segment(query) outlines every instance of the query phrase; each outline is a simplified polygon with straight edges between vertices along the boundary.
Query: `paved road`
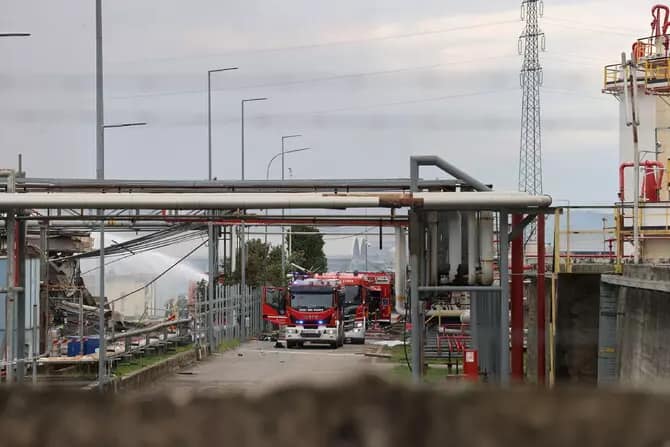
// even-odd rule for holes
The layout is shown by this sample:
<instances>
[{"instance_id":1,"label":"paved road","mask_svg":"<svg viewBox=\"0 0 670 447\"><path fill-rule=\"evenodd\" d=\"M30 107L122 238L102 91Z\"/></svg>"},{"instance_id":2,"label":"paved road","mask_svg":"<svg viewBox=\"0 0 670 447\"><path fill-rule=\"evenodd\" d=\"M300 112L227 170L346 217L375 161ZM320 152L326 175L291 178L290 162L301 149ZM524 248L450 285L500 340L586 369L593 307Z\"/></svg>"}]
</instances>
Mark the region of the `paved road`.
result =
<instances>
[{"instance_id":1,"label":"paved road","mask_svg":"<svg viewBox=\"0 0 670 447\"><path fill-rule=\"evenodd\" d=\"M334 380L344 379L367 372L382 374L391 367L384 360L363 356L364 351L375 349L367 345L347 345L336 350L317 346L307 346L302 349L276 349L273 342L252 341L243 345L238 349L214 356L160 382L159 387L179 393L191 391L227 393L231 392L260 393L291 383L330 383Z\"/></svg>"}]
</instances>

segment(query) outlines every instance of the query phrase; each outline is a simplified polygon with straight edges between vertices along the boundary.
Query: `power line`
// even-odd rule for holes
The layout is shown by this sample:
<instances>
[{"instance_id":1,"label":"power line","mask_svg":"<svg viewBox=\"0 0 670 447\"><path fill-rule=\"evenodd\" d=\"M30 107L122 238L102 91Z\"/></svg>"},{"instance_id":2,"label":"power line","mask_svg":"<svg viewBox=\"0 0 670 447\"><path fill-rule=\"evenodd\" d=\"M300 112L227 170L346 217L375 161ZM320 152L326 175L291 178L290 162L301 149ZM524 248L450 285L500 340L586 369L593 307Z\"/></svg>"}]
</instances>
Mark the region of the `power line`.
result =
<instances>
[{"instance_id":1,"label":"power line","mask_svg":"<svg viewBox=\"0 0 670 447\"><path fill-rule=\"evenodd\" d=\"M152 58L130 61L117 61L114 63L128 63L144 61L167 61L211 58L243 53L245 54L264 53L301 50L337 46L350 45L369 42L376 42L389 40L413 38L475 29L517 23L517 20L504 20L476 24L431 30L421 31L408 33L392 34L381 36L335 41L279 47L274 47L250 49L239 49L207 54L205 55L174 57Z\"/></svg>"},{"instance_id":2,"label":"power line","mask_svg":"<svg viewBox=\"0 0 670 447\"><path fill-rule=\"evenodd\" d=\"M601 24L592 24L585 22L575 21L574 19L566 18L556 16L546 17L545 15L544 20L552 22L565 22L570 24L573 26L580 26L587 30L598 31L598 32L609 31L616 31L616 35L617 34L625 32L629 34L625 34L628 35L633 34L639 32L639 30L631 28L627 28L619 26L612 26Z\"/></svg>"},{"instance_id":3,"label":"power line","mask_svg":"<svg viewBox=\"0 0 670 447\"><path fill-rule=\"evenodd\" d=\"M616 31L608 29L598 28L587 26L580 26L578 22L571 22L571 24L565 24L548 19L551 25L567 29L579 30L584 31L602 33L608 34L625 36L630 37L630 33L625 32L621 31Z\"/></svg>"},{"instance_id":4,"label":"power line","mask_svg":"<svg viewBox=\"0 0 670 447\"><path fill-rule=\"evenodd\" d=\"M212 92L232 91L260 88L288 86L345 79L349 79L363 77L384 75L423 70L432 70L445 66L442 64L435 64L433 65L421 66L366 72L353 73L340 75L335 75L298 80L257 84L240 86L232 88L219 88L212 89ZM130 99L146 97L165 96L174 96L205 93L207 91L203 89L194 90L170 91L116 96L112 96L111 99Z\"/></svg>"},{"instance_id":5,"label":"power line","mask_svg":"<svg viewBox=\"0 0 670 447\"><path fill-rule=\"evenodd\" d=\"M417 71L432 70L448 67L451 64L434 64L430 65L415 66L365 72L358 72L339 75L333 75L288 81L263 83L223 88L213 88L211 92L229 92L260 88L266 88L281 87L339 80L388 75ZM204 89L194 89L190 90L185 90L165 91L149 93L140 93L128 95L111 96L110 99L117 100L132 99L152 97L177 96L195 94L202 94L208 91ZM458 63L462 64L500 59L508 59L510 55L501 55L499 56L489 56L467 59L458 59Z\"/></svg>"},{"instance_id":6,"label":"power line","mask_svg":"<svg viewBox=\"0 0 670 447\"><path fill-rule=\"evenodd\" d=\"M209 241L203 241L203 242L190 251L185 255L165 270L155 277L145 285L138 288L131 292L125 294L107 303L111 305L111 304L126 298L131 295L135 293L139 292L145 289L157 281L182 262L186 259L196 251L205 245Z\"/></svg>"}]
</instances>

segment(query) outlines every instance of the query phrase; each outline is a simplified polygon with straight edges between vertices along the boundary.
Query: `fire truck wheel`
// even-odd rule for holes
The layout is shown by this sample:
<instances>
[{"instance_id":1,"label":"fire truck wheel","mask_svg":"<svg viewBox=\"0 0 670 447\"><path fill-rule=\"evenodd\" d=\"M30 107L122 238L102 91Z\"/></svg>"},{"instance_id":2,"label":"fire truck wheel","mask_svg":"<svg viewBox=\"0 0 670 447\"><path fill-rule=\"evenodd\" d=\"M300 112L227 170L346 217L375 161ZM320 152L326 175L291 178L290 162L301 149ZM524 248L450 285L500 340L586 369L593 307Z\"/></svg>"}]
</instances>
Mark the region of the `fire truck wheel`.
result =
<instances>
[{"instance_id":1,"label":"fire truck wheel","mask_svg":"<svg viewBox=\"0 0 670 447\"><path fill-rule=\"evenodd\" d=\"M286 343L286 347L289 349L292 349L296 347L296 343L291 341L287 341Z\"/></svg>"},{"instance_id":2,"label":"fire truck wheel","mask_svg":"<svg viewBox=\"0 0 670 447\"><path fill-rule=\"evenodd\" d=\"M333 349L337 349L339 345L339 344L336 340L335 342L331 342L330 344L330 348Z\"/></svg>"}]
</instances>

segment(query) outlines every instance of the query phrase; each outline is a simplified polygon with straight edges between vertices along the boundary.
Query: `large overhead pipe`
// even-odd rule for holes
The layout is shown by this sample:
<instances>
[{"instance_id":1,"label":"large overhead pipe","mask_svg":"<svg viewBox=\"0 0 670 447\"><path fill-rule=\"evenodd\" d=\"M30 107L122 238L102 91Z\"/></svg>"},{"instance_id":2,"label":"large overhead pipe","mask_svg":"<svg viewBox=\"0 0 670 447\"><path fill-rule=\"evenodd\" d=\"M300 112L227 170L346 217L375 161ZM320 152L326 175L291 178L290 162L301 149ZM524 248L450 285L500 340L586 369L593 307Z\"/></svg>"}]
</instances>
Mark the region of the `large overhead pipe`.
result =
<instances>
[{"instance_id":1,"label":"large overhead pipe","mask_svg":"<svg viewBox=\"0 0 670 447\"><path fill-rule=\"evenodd\" d=\"M438 167L464 184L479 192L491 191L490 187L484 184L455 166L436 156L412 156L410 159L410 169L412 185L413 190L418 189L419 167L424 166L431 166Z\"/></svg>"},{"instance_id":2,"label":"large overhead pipe","mask_svg":"<svg viewBox=\"0 0 670 447\"><path fill-rule=\"evenodd\" d=\"M453 193L447 192L424 192L420 193L388 194L361 193L357 194L291 193L246 194L220 193L207 194L187 193L180 194L170 193L157 194L147 193L10 193L0 194L0 209L54 209L58 208L89 209L278 209L286 208L299 209L393 208L412 207L440 210L477 210L520 209L546 207L551 204L551 197L544 195L532 195L524 193L466 192Z\"/></svg>"},{"instance_id":3,"label":"large overhead pipe","mask_svg":"<svg viewBox=\"0 0 670 447\"><path fill-rule=\"evenodd\" d=\"M34 191L51 191L66 192L103 190L118 192L191 192L195 190L203 192L255 192L292 191L301 190L305 192L328 191L409 191L411 182L409 178L381 179L317 179L259 180L215 180L211 181L203 180L137 180L108 179L104 180L84 179L29 178L16 180L20 190L25 192ZM426 180L420 179L416 181L421 190L436 190L455 189L459 182L451 179L441 180Z\"/></svg>"}]
</instances>

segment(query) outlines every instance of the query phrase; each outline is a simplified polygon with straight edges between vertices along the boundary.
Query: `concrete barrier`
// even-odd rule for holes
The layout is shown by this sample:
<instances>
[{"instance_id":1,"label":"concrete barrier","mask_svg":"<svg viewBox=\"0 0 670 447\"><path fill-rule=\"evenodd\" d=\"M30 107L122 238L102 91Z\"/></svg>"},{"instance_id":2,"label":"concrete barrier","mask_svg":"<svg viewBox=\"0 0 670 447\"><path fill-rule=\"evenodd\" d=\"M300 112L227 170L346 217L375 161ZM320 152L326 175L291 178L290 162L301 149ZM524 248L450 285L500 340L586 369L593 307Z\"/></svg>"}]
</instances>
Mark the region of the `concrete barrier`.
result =
<instances>
[{"instance_id":1,"label":"concrete barrier","mask_svg":"<svg viewBox=\"0 0 670 447\"><path fill-rule=\"evenodd\" d=\"M449 445L468 446L562 447L567 446L661 446L670 441L670 425L666 421L670 398L663 396L609 392L595 389L561 390L551 393L527 389L503 391L486 389L445 392L432 389L414 389L385 383L377 379L366 379L357 383L334 384L328 389L302 387L282 389L261 398L196 396L186 400L176 400L167 395L139 395L133 398L91 393L0 389L0 425L2 444L17 447L143 446L148 447L190 446L194 447L218 445L245 447L259 446L290 447L305 445L324 447L392 447Z\"/></svg>"},{"instance_id":2,"label":"concrete barrier","mask_svg":"<svg viewBox=\"0 0 670 447\"><path fill-rule=\"evenodd\" d=\"M105 385L105 391L121 392L141 390L153 384L157 380L175 372L195 362L199 359L199 354L196 348L189 350L175 355L157 363L145 367L125 376L115 377ZM93 390L98 388L98 383L87 386L87 390Z\"/></svg>"}]
</instances>

